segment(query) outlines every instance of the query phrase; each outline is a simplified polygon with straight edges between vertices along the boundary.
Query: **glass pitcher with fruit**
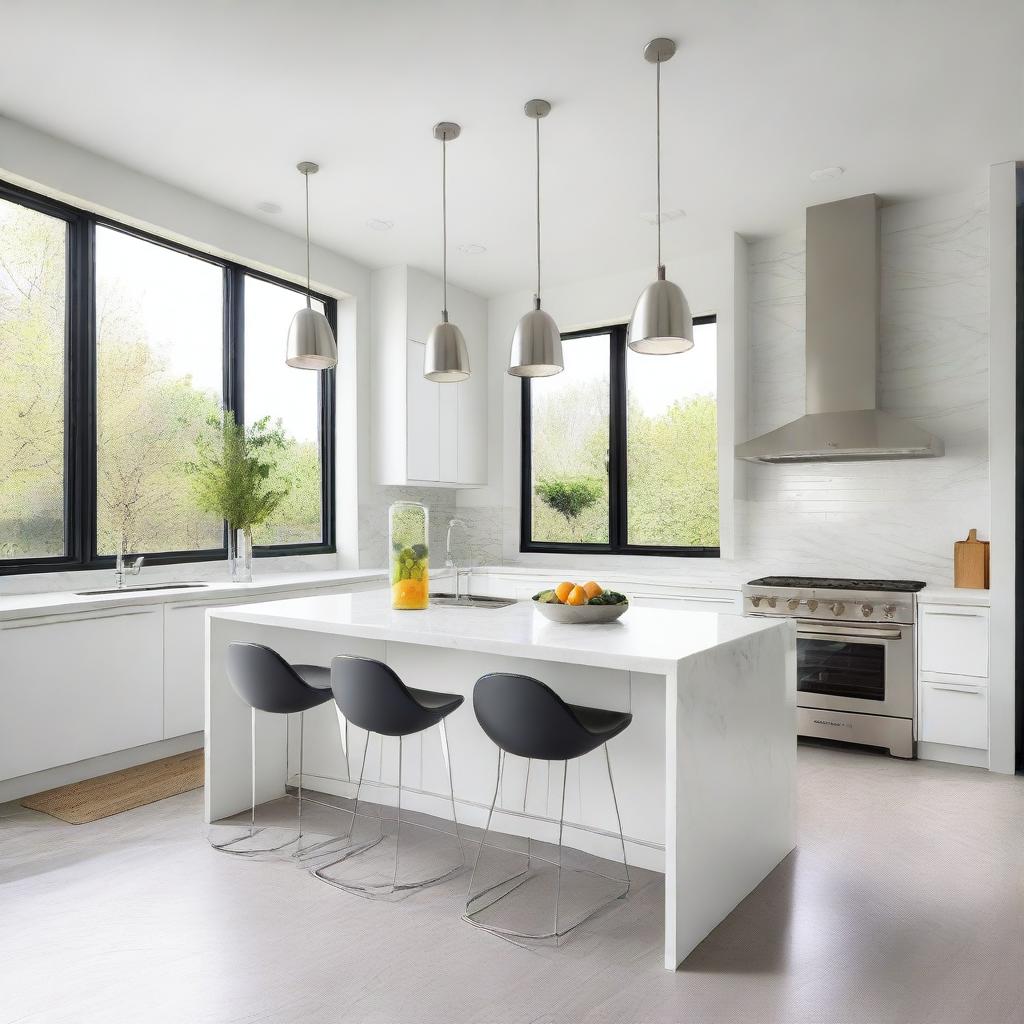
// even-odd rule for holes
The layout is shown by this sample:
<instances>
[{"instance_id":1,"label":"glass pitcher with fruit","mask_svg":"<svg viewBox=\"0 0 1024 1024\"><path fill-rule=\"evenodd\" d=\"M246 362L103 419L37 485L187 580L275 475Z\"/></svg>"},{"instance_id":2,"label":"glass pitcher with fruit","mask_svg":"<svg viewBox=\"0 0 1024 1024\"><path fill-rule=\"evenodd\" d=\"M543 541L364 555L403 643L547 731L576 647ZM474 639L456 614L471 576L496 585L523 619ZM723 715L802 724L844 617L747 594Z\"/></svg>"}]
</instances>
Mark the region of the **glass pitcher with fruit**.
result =
<instances>
[{"instance_id":1,"label":"glass pitcher with fruit","mask_svg":"<svg viewBox=\"0 0 1024 1024\"><path fill-rule=\"evenodd\" d=\"M426 609L429 604L429 582L428 509L420 503L408 501L398 501L391 505L389 512L389 541L392 599L392 608L402 610L415 610Z\"/></svg>"}]
</instances>

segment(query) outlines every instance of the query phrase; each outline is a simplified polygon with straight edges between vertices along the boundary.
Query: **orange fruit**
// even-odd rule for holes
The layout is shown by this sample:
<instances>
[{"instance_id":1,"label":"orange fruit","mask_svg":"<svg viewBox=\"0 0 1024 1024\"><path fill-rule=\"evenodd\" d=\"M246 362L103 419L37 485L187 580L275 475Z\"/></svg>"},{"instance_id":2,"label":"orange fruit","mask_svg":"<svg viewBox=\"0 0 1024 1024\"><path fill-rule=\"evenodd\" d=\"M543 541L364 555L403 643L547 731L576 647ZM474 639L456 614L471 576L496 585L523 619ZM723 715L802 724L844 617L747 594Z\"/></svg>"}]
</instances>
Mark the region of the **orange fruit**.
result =
<instances>
[{"instance_id":1,"label":"orange fruit","mask_svg":"<svg viewBox=\"0 0 1024 1024\"><path fill-rule=\"evenodd\" d=\"M588 598L592 598L600 596L604 592L602 587L596 581L589 581L584 584L582 589L586 592Z\"/></svg>"},{"instance_id":2,"label":"orange fruit","mask_svg":"<svg viewBox=\"0 0 1024 1024\"><path fill-rule=\"evenodd\" d=\"M586 605L588 598L585 588L578 586L574 586L567 596L565 603L572 606L577 606Z\"/></svg>"},{"instance_id":3,"label":"orange fruit","mask_svg":"<svg viewBox=\"0 0 1024 1024\"><path fill-rule=\"evenodd\" d=\"M555 589L555 593L558 599L562 603L567 603L570 594L577 586L571 582L565 581L558 584Z\"/></svg>"}]
</instances>

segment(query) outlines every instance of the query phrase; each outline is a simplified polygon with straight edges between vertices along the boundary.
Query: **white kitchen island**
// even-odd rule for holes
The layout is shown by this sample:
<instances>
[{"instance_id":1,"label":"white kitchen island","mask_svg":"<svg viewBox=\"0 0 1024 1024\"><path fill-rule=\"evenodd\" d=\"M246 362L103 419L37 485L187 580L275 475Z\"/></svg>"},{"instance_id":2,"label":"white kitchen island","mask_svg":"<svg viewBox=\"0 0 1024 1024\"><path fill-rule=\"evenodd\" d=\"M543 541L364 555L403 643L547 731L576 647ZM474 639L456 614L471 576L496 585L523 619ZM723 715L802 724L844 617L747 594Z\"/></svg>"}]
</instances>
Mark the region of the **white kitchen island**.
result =
<instances>
[{"instance_id":1,"label":"white kitchen island","mask_svg":"<svg viewBox=\"0 0 1024 1024\"><path fill-rule=\"evenodd\" d=\"M474 681L488 671L520 672L540 678L571 703L632 711L631 727L609 744L629 862L665 873L665 966L673 970L795 846L795 627L793 623L709 613L633 608L616 624L560 626L542 617L528 601L497 609L434 607L424 611L392 611L388 589L211 609L207 617L206 816L210 823L250 808L250 714L225 675L225 647L235 640L266 643L290 661L327 665L336 654L369 656L388 663L410 686L464 694L468 700L447 721L459 823L482 826L495 789L497 750L475 722L471 697ZM305 786L343 796L352 795L366 735L343 721L332 701L305 715ZM615 859L619 841L599 750L569 767L566 818L580 827L566 832L569 845ZM548 840L559 813L545 764L536 765L524 795L525 765L520 779L507 767L499 802L507 810L501 830ZM403 806L450 818L446 775L435 733L412 738L403 769ZM257 728L257 803L280 797L297 763L297 744L288 742L283 718L259 714ZM384 785L396 780L397 740L385 746L377 736L368 751L367 772Z\"/></svg>"}]
</instances>

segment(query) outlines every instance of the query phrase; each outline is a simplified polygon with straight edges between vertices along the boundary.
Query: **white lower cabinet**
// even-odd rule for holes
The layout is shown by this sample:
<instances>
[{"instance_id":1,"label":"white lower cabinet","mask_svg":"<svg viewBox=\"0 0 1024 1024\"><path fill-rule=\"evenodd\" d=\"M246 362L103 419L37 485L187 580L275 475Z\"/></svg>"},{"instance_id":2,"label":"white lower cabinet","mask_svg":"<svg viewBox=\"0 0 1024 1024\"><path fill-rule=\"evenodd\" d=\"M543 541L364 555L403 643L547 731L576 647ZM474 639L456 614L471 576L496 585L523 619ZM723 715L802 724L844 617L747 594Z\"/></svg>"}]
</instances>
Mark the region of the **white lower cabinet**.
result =
<instances>
[{"instance_id":1,"label":"white lower cabinet","mask_svg":"<svg viewBox=\"0 0 1024 1024\"><path fill-rule=\"evenodd\" d=\"M929 603L923 599L918 606L919 637L918 652L918 720L917 724L918 754L926 758L987 767L989 740L989 608L975 604Z\"/></svg>"},{"instance_id":2,"label":"white lower cabinet","mask_svg":"<svg viewBox=\"0 0 1024 1024\"><path fill-rule=\"evenodd\" d=\"M380 587L383 581L364 581L222 599L190 600L75 613L40 615L0 623L0 782L204 730L205 723L205 620L208 607L251 603Z\"/></svg>"},{"instance_id":3,"label":"white lower cabinet","mask_svg":"<svg viewBox=\"0 0 1024 1024\"><path fill-rule=\"evenodd\" d=\"M922 680L920 686L920 706L919 741L980 749L988 748L988 686L983 684L937 682Z\"/></svg>"},{"instance_id":4,"label":"white lower cabinet","mask_svg":"<svg viewBox=\"0 0 1024 1024\"><path fill-rule=\"evenodd\" d=\"M162 607L140 608L14 620L0 625L0 779L12 778L163 739Z\"/></svg>"}]
</instances>

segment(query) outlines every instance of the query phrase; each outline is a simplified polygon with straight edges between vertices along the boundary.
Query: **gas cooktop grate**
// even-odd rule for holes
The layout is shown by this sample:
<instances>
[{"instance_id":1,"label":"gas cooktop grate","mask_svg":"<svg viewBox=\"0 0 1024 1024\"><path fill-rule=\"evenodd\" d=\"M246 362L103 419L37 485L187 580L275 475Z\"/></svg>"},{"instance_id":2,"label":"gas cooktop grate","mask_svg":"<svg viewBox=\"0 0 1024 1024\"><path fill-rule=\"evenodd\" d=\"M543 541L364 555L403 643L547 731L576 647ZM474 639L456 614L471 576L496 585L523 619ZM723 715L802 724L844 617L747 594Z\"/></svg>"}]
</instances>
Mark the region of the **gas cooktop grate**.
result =
<instances>
[{"instance_id":1,"label":"gas cooktop grate","mask_svg":"<svg viewBox=\"0 0 1024 1024\"><path fill-rule=\"evenodd\" d=\"M876 580L788 576L766 576L749 582L747 586L754 586L802 589L828 589L856 591L918 592L926 586L925 582L902 580Z\"/></svg>"}]
</instances>

